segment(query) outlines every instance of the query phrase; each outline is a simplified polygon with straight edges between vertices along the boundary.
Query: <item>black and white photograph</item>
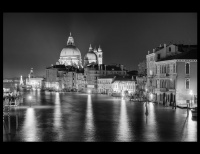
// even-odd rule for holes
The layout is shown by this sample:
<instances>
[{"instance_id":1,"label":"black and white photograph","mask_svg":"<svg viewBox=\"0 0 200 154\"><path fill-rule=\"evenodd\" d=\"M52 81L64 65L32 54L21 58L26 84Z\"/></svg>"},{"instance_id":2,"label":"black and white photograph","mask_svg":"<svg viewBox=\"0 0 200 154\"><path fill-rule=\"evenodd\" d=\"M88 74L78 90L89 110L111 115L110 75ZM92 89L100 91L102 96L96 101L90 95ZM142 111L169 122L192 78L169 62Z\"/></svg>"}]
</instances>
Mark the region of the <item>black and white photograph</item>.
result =
<instances>
[{"instance_id":1,"label":"black and white photograph","mask_svg":"<svg viewBox=\"0 0 200 154\"><path fill-rule=\"evenodd\" d=\"M197 12L3 12L3 142L197 142L197 46Z\"/></svg>"}]
</instances>

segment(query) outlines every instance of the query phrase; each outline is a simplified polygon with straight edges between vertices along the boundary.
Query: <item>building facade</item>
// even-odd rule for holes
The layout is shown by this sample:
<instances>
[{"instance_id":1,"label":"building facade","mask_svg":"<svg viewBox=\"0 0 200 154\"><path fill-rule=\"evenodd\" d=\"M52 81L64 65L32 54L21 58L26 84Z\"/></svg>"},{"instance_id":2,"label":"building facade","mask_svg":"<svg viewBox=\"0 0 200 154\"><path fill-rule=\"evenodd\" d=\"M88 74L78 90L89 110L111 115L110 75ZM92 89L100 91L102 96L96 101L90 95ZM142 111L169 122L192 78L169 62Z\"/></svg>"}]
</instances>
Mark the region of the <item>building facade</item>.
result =
<instances>
[{"instance_id":1,"label":"building facade","mask_svg":"<svg viewBox=\"0 0 200 154\"><path fill-rule=\"evenodd\" d=\"M175 101L177 105L180 104L184 104L188 102L192 102L194 106L197 101L197 51L196 49L192 49L192 50L170 57L165 58L160 60L155 63L157 69L156 72L156 76L155 78L156 82L155 95L155 101L161 103L167 104L170 105Z\"/></svg>"},{"instance_id":2,"label":"building facade","mask_svg":"<svg viewBox=\"0 0 200 154\"><path fill-rule=\"evenodd\" d=\"M114 75L106 75L108 76L103 76L98 78L97 81L98 79L98 86L97 84L98 93L103 94L107 94L111 95L113 92L112 82L114 81L115 77Z\"/></svg>"},{"instance_id":3,"label":"building facade","mask_svg":"<svg viewBox=\"0 0 200 154\"><path fill-rule=\"evenodd\" d=\"M134 94L136 90L136 82L134 78L130 76L116 76L114 79L113 83L112 84L113 93L121 94L123 97L125 94L131 96L129 95L134 95Z\"/></svg>"},{"instance_id":4,"label":"building facade","mask_svg":"<svg viewBox=\"0 0 200 154\"><path fill-rule=\"evenodd\" d=\"M193 85L197 82L196 77L197 76L194 72L193 75L189 75L189 79L184 73L186 68L186 64L187 62L191 63L190 67L192 72L193 69L197 71L196 67L197 63L197 54L195 54L197 49L197 45L182 45L172 44L168 45L164 44L162 47L160 44L160 46L154 49L152 53L148 52L148 55L146 55L147 67L147 92L153 94L154 94L152 100L161 103L166 104L171 106L174 101L177 104L185 103L192 96L188 95L188 94L190 90L186 90L186 88L184 88L184 84L185 85L183 81L187 80L188 85L191 77L192 79L190 83ZM191 89L193 94L195 95L194 99L198 98L196 96L196 87L192 86L193 88Z\"/></svg>"},{"instance_id":5,"label":"building facade","mask_svg":"<svg viewBox=\"0 0 200 154\"><path fill-rule=\"evenodd\" d=\"M88 65L88 66L84 68L84 75L86 78L86 92L89 91L91 91L93 93L98 93L98 78L103 76L110 75L126 75L127 69L126 71L123 67L123 65L110 65L100 64L102 65L95 64L97 65L93 64L92 65Z\"/></svg>"},{"instance_id":6,"label":"building facade","mask_svg":"<svg viewBox=\"0 0 200 154\"><path fill-rule=\"evenodd\" d=\"M30 86L34 89L42 89L44 85L44 81L43 83L44 78L42 77L37 77L34 75L33 68L31 68L30 73L29 73L27 78L26 79L26 86Z\"/></svg>"}]
</instances>

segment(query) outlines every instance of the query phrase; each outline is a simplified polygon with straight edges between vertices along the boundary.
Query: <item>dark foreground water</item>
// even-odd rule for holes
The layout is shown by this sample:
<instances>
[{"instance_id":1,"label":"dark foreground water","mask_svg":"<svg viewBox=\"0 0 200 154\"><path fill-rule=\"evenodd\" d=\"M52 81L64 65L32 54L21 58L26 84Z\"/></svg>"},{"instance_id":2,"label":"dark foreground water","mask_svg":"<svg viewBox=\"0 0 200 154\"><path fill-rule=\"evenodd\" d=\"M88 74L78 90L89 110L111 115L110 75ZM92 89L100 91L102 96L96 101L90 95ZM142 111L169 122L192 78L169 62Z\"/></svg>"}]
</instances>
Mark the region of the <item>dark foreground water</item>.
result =
<instances>
[{"instance_id":1,"label":"dark foreground water","mask_svg":"<svg viewBox=\"0 0 200 154\"><path fill-rule=\"evenodd\" d=\"M24 95L24 101L16 108L12 108L9 114L11 118L8 118L7 113L4 117L3 134L3 141L35 141L33 142L43 141L110 141L114 142L129 141L155 142L160 141L197 141L197 119L193 119L190 110L188 115L186 109L178 109L174 110L169 107L163 107L162 105L150 103L146 107L143 102L131 102L103 95L93 95L73 93L42 92L35 90L37 91L25 92ZM32 95L32 99L28 97Z\"/></svg>"}]
</instances>

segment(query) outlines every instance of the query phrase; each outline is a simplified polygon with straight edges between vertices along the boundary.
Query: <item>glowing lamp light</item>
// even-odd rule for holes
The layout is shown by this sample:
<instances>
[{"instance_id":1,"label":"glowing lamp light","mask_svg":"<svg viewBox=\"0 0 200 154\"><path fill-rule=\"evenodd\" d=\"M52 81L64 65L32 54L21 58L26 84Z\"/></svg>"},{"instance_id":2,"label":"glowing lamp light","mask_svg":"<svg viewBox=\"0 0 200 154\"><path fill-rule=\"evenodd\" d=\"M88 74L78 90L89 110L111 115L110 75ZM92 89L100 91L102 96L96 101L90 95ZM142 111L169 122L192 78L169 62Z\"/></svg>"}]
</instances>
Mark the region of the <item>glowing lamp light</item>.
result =
<instances>
[{"instance_id":1,"label":"glowing lamp light","mask_svg":"<svg viewBox=\"0 0 200 154\"><path fill-rule=\"evenodd\" d=\"M32 96L27 97L31 100L32 98Z\"/></svg>"},{"instance_id":2,"label":"glowing lamp light","mask_svg":"<svg viewBox=\"0 0 200 154\"><path fill-rule=\"evenodd\" d=\"M88 90L88 93L91 94L91 90Z\"/></svg>"},{"instance_id":3,"label":"glowing lamp light","mask_svg":"<svg viewBox=\"0 0 200 154\"><path fill-rule=\"evenodd\" d=\"M191 89L189 94L192 95L193 95L193 91Z\"/></svg>"},{"instance_id":4,"label":"glowing lamp light","mask_svg":"<svg viewBox=\"0 0 200 154\"><path fill-rule=\"evenodd\" d=\"M150 97L150 99L153 99L153 94L151 92Z\"/></svg>"}]
</instances>

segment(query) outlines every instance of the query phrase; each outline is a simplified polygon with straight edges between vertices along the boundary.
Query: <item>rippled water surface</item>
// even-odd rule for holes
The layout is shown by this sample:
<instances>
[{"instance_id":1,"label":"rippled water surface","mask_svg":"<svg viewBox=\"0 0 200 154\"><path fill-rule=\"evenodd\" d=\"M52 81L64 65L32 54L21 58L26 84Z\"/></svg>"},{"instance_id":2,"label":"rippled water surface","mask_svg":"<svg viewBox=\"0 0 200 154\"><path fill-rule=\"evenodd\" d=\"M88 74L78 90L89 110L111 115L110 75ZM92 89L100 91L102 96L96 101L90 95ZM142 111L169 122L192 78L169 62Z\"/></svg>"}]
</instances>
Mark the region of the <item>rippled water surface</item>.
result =
<instances>
[{"instance_id":1,"label":"rippled water surface","mask_svg":"<svg viewBox=\"0 0 200 154\"><path fill-rule=\"evenodd\" d=\"M9 114L10 118L9 119L6 113L4 117L3 134L3 141L63 141L90 141L94 142L103 141L119 142L123 141L128 142L134 141L139 142L177 141L197 141L197 119L193 119L191 113L187 114L187 110L178 108L175 110L170 107L163 107L163 105L150 103L146 106L143 102L131 102L108 96L102 95L71 93L43 92L35 90L37 91L24 92L24 97L23 102L17 108L12 108ZM33 96L30 100L29 96Z\"/></svg>"}]
</instances>

